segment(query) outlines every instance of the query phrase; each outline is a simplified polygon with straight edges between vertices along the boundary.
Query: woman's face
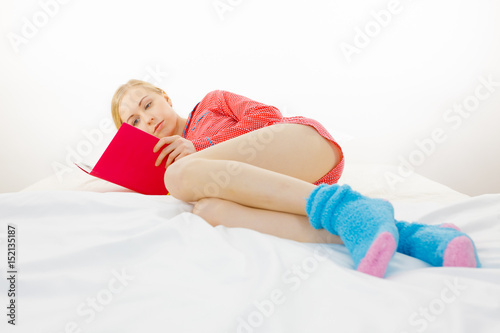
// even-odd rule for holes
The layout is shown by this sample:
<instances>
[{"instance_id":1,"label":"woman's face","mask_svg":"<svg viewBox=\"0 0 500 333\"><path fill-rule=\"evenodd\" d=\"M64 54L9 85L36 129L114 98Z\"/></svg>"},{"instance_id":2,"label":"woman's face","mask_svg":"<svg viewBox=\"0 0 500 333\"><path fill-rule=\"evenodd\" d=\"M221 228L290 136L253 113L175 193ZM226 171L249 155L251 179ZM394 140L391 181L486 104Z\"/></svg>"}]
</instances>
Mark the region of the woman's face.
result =
<instances>
[{"instance_id":1,"label":"woman's face","mask_svg":"<svg viewBox=\"0 0 500 333\"><path fill-rule=\"evenodd\" d=\"M166 94L162 95L145 88L138 86L129 88L125 94L119 106L119 114L123 123L127 123L159 138L170 136L177 134L177 130L178 116L172 108L172 104L170 99Z\"/></svg>"}]
</instances>

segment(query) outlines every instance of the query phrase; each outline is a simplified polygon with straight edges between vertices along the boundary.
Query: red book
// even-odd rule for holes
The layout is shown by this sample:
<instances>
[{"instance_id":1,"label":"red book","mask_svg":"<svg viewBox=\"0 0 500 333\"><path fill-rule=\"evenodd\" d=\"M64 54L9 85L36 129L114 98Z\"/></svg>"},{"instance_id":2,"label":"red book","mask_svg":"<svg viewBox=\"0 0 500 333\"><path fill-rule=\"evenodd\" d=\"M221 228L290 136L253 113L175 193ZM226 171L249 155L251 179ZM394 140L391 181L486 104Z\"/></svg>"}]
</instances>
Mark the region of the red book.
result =
<instances>
[{"instance_id":1,"label":"red book","mask_svg":"<svg viewBox=\"0 0 500 333\"><path fill-rule=\"evenodd\" d=\"M155 162L162 149L155 153L152 150L159 140L158 138L126 123L123 123L102 155L94 167L92 168L82 163L74 163L86 173L143 194L156 195L162 195L169 194L164 184L164 178L166 157L159 166L155 167Z\"/></svg>"}]
</instances>

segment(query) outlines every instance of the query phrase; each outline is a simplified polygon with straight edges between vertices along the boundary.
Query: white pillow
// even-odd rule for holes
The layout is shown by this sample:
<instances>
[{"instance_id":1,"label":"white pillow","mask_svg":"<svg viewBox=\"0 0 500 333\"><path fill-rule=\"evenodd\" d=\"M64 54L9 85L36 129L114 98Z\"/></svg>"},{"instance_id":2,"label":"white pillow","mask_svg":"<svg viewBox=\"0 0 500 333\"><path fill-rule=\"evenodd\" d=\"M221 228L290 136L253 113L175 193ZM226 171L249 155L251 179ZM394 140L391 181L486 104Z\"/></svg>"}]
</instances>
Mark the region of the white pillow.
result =
<instances>
[{"instance_id":1,"label":"white pillow","mask_svg":"<svg viewBox=\"0 0 500 333\"><path fill-rule=\"evenodd\" d=\"M425 201L430 201L438 203L450 203L465 199L469 197L442 184L431 180L421 175L414 173L408 176L401 176L397 166L382 164L352 163L346 162L344 170L338 184L348 184L354 189L365 195L372 197L384 198L390 201L410 201L414 202Z\"/></svg>"},{"instance_id":2,"label":"white pillow","mask_svg":"<svg viewBox=\"0 0 500 333\"><path fill-rule=\"evenodd\" d=\"M90 175L84 172L75 166L76 167L69 168L67 172L59 176L53 175L45 178L21 190L21 192L34 191L44 191L48 190L61 191L66 191L70 190L77 191L108 192L134 192L134 191Z\"/></svg>"},{"instance_id":3,"label":"white pillow","mask_svg":"<svg viewBox=\"0 0 500 333\"><path fill-rule=\"evenodd\" d=\"M346 163L343 174L339 180L339 184L348 184L355 190L365 195L372 197L384 198L390 201L409 201L413 202L428 201L439 203L450 203L467 198L467 195L457 192L442 184L433 181L416 173L404 178L401 182L392 185L386 178L388 174L398 175L397 167L392 165L363 163ZM72 170L59 177L55 175L45 178L20 191L70 190L81 191L106 192L133 192L133 191L87 174L75 166Z\"/></svg>"}]
</instances>

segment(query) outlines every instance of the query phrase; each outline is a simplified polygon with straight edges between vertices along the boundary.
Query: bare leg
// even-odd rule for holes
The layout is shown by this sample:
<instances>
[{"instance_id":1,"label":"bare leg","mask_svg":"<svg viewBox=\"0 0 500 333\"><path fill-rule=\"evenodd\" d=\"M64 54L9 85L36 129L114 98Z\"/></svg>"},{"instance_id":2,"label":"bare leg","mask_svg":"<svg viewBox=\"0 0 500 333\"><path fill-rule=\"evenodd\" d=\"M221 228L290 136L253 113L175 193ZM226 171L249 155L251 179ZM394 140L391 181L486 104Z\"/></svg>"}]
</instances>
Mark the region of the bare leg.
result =
<instances>
[{"instance_id":1,"label":"bare leg","mask_svg":"<svg viewBox=\"0 0 500 333\"><path fill-rule=\"evenodd\" d=\"M337 148L310 126L297 124L277 124L254 131L221 143L186 157L172 164L165 173L165 185L173 196L184 201L197 201L204 198L217 198L235 202L250 207L302 215L306 215L305 209L306 199L315 187L312 183L321 178L340 162L341 156Z\"/></svg>"},{"instance_id":2,"label":"bare leg","mask_svg":"<svg viewBox=\"0 0 500 333\"><path fill-rule=\"evenodd\" d=\"M214 227L220 225L232 228L245 228L282 238L305 243L344 244L339 236L334 235L323 229L318 230L311 227L307 217L293 214L257 209L240 205L230 201L212 198L199 200L194 206L193 213L201 217ZM435 225L426 225L396 221L405 246L399 247L397 251L416 258L435 266L481 267L480 263L472 241L466 234L460 233L460 229L454 225L449 224ZM423 243L429 248L436 249L433 251L423 251L419 250ZM439 255L435 255L438 248L443 252ZM443 242L449 245L443 246Z\"/></svg>"},{"instance_id":3,"label":"bare leg","mask_svg":"<svg viewBox=\"0 0 500 333\"><path fill-rule=\"evenodd\" d=\"M200 200L196 203L193 209L193 213L203 218L213 226L221 225L233 228L248 228L263 233L300 242L309 243L324 243L343 244L339 237L334 235L323 229L314 229L310 224L306 216L259 209L243 206L233 202L220 199L210 198Z\"/></svg>"},{"instance_id":4,"label":"bare leg","mask_svg":"<svg viewBox=\"0 0 500 333\"><path fill-rule=\"evenodd\" d=\"M341 237L352 256L357 270L369 274L380 277L384 276L387 266L397 247L397 232L392 215L392 206L381 209L372 209L380 202L362 197L356 192L347 187L326 186L318 187L311 183L321 178L340 162L341 154L330 142L319 135L314 128L305 125L291 124L279 124L257 130L219 144L186 157L169 166L165 173L165 185L173 196L184 201L198 201L205 198L223 199L255 210L246 210L252 220L244 220L238 226L246 225L254 229L292 239L311 241L317 234L307 233L307 227L294 217L273 214L277 212L307 216L306 204L310 203L313 215L308 217L313 228L323 228ZM273 218L277 218L273 224L252 223L253 218L264 217L264 223ZM335 201L335 220L331 218L330 211L333 207L331 200ZM225 212L216 211L215 218L220 220ZM233 211L240 215L243 209L239 208ZM287 230L288 224L293 224L292 230ZM307 235L300 235L305 229ZM369 223L365 223L367 215ZM341 196L336 198L335 193ZM351 220L350 216L357 217Z\"/></svg>"}]
</instances>

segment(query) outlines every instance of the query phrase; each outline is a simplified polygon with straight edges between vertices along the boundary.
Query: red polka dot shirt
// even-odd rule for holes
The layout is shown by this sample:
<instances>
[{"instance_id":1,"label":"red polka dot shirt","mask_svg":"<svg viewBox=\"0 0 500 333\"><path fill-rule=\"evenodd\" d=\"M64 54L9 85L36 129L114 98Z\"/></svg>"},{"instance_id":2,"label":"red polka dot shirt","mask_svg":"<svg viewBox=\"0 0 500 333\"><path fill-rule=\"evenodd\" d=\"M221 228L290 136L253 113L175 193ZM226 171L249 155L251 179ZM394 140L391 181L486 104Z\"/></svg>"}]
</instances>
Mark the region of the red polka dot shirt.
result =
<instances>
[{"instance_id":1,"label":"red polka dot shirt","mask_svg":"<svg viewBox=\"0 0 500 333\"><path fill-rule=\"evenodd\" d=\"M335 144L341 153L341 148L323 126L315 120L303 117L283 117L281 113L276 107L260 103L243 96L221 90L216 90L209 93L198 103L190 114L185 128L183 132L183 137L191 141L197 151L263 127L279 123L298 123L314 127L321 135ZM326 175L314 184L325 183L331 184L337 182L343 170L344 160L342 155L341 162Z\"/></svg>"}]
</instances>

